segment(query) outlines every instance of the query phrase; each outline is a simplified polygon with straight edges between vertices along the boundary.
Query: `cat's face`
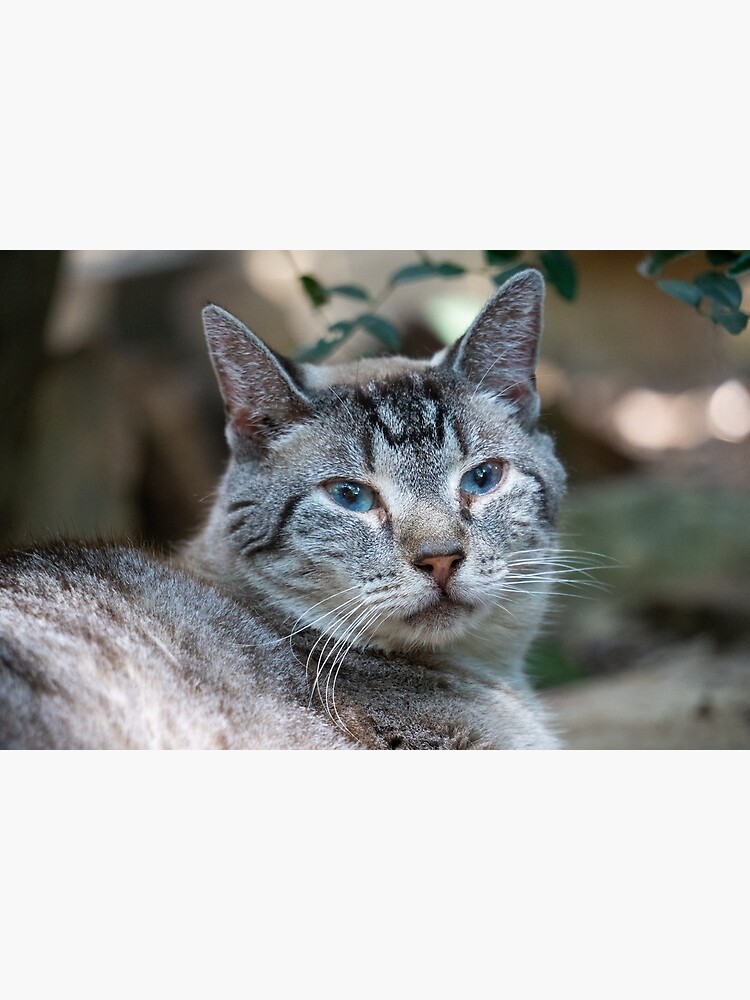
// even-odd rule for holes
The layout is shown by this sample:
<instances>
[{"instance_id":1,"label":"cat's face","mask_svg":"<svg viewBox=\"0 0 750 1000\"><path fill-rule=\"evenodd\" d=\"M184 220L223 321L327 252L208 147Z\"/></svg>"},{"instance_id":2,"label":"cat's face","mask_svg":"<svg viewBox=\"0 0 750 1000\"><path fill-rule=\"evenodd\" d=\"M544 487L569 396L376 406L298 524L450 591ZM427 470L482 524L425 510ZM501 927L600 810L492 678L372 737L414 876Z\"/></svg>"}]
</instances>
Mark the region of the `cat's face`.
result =
<instances>
[{"instance_id":1,"label":"cat's face","mask_svg":"<svg viewBox=\"0 0 750 1000\"><path fill-rule=\"evenodd\" d=\"M537 407L533 376L541 314L542 279L528 271L494 297L459 344L428 362L394 359L312 369L281 362L226 313L209 306L206 325L214 361L227 405L229 437L234 453L218 507L226 523L224 560L230 565L233 584L263 598L283 615L291 631L310 625L350 645L372 643L391 649L446 647L488 629L527 630L538 621L545 589L532 569L555 544L554 527L563 488L563 474L547 437L534 430Z\"/></svg>"}]
</instances>

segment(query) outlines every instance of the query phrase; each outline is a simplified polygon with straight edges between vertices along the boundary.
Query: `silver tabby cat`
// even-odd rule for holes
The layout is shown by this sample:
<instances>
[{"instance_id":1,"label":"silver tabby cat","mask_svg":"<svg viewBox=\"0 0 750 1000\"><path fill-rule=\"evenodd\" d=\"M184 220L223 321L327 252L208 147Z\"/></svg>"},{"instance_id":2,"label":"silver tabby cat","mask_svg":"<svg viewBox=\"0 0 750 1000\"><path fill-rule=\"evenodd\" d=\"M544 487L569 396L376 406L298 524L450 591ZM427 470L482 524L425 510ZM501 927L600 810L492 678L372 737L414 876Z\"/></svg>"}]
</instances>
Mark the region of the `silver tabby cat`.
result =
<instances>
[{"instance_id":1,"label":"silver tabby cat","mask_svg":"<svg viewBox=\"0 0 750 1000\"><path fill-rule=\"evenodd\" d=\"M487 303L457 344L424 361L395 357L324 366L298 365L278 356L230 314L211 304L204 311L205 332L226 410L230 460L205 527L171 563L129 547L69 544L9 553L0 562L0 745L6 748L318 748L515 749L556 747L559 743L524 675L524 658L539 626L557 563L555 525L564 489L564 475L549 438L535 427L539 408L534 377L545 291L540 273L529 269L511 278Z\"/></svg>"}]
</instances>

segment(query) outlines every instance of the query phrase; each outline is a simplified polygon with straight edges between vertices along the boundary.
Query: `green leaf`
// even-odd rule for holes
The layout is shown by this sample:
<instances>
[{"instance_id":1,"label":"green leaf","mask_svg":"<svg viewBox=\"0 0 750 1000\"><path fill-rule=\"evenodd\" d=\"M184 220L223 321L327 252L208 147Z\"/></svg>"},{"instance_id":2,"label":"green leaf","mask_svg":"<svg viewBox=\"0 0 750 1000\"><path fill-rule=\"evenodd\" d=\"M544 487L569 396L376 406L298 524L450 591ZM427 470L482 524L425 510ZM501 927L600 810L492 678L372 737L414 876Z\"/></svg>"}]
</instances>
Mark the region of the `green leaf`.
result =
<instances>
[{"instance_id":1,"label":"green leaf","mask_svg":"<svg viewBox=\"0 0 750 1000\"><path fill-rule=\"evenodd\" d=\"M498 287L503 285L510 277L520 272L528 269L528 266L524 264L518 264L503 271L491 276L491 279Z\"/></svg>"},{"instance_id":2,"label":"green leaf","mask_svg":"<svg viewBox=\"0 0 750 1000\"><path fill-rule=\"evenodd\" d=\"M316 344L302 350L295 355L295 360L299 362L311 363L323 360L339 345L323 338L316 342Z\"/></svg>"},{"instance_id":3,"label":"green leaf","mask_svg":"<svg viewBox=\"0 0 750 1000\"><path fill-rule=\"evenodd\" d=\"M521 251L516 250L512 251L507 251L483 250L485 262L490 266L498 265L515 260L520 256Z\"/></svg>"},{"instance_id":4,"label":"green leaf","mask_svg":"<svg viewBox=\"0 0 750 1000\"><path fill-rule=\"evenodd\" d=\"M369 293L361 286L345 284L346 285L340 285L328 287L325 291L330 295L337 295L359 300L366 301L369 299Z\"/></svg>"},{"instance_id":5,"label":"green leaf","mask_svg":"<svg viewBox=\"0 0 750 1000\"><path fill-rule=\"evenodd\" d=\"M729 267L727 270L727 275L738 275L750 271L750 252L744 250L740 255Z\"/></svg>"},{"instance_id":6,"label":"green leaf","mask_svg":"<svg viewBox=\"0 0 750 1000\"><path fill-rule=\"evenodd\" d=\"M466 269L462 266L453 262L445 261L434 265L435 273L437 276L448 277L460 276L466 273Z\"/></svg>"},{"instance_id":7,"label":"green leaf","mask_svg":"<svg viewBox=\"0 0 750 1000\"><path fill-rule=\"evenodd\" d=\"M670 295L697 308L703 297L703 291L690 282L671 279L663 279L656 282L658 288Z\"/></svg>"},{"instance_id":8,"label":"green leaf","mask_svg":"<svg viewBox=\"0 0 750 1000\"><path fill-rule=\"evenodd\" d=\"M711 318L713 322L724 327L731 334L737 335L742 332L748 324L748 315L741 311L714 301L711 312Z\"/></svg>"},{"instance_id":9,"label":"green leaf","mask_svg":"<svg viewBox=\"0 0 750 1000\"><path fill-rule=\"evenodd\" d=\"M539 251L539 258L548 280L565 300L571 301L575 298L577 291L577 274L575 264L565 251L550 251Z\"/></svg>"},{"instance_id":10,"label":"green leaf","mask_svg":"<svg viewBox=\"0 0 750 1000\"><path fill-rule=\"evenodd\" d=\"M326 336L322 338L313 345L297 353L294 360L302 362L316 362L325 358L346 339L352 333L355 326L355 321L349 320L337 322L331 325Z\"/></svg>"},{"instance_id":11,"label":"green leaf","mask_svg":"<svg viewBox=\"0 0 750 1000\"><path fill-rule=\"evenodd\" d=\"M638 272L645 277L651 278L659 274L667 263L673 259L696 252L691 250L671 250L669 251L651 251L637 266Z\"/></svg>"},{"instance_id":12,"label":"green leaf","mask_svg":"<svg viewBox=\"0 0 750 1000\"><path fill-rule=\"evenodd\" d=\"M391 286L432 277L452 277L464 274L466 269L460 265L448 261L440 263L424 261L420 263L408 265L395 272L390 281Z\"/></svg>"},{"instance_id":13,"label":"green leaf","mask_svg":"<svg viewBox=\"0 0 750 1000\"><path fill-rule=\"evenodd\" d=\"M737 281L720 273L711 272L695 277L694 282L704 293L717 303L735 310L739 309L742 299L742 291Z\"/></svg>"},{"instance_id":14,"label":"green leaf","mask_svg":"<svg viewBox=\"0 0 750 1000\"><path fill-rule=\"evenodd\" d=\"M710 264L714 266L719 266L734 261L739 255L738 251L715 250L708 250L704 252Z\"/></svg>"},{"instance_id":15,"label":"green leaf","mask_svg":"<svg viewBox=\"0 0 750 1000\"><path fill-rule=\"evenodd\" d=\"M434 266L430 263L419 263L405 266L394 273L391 278L390 285L395 286L399 284L434 276Z\"/></svg>"},{"instance_id":16,"label":"green leaf","mask_svg":"<svg viewBox=\"0 0 750 1000\"><path fill-rule=\"evenodd\" d=\"M356 320L342 320L332 324L328 329L330 334L343 334L342 339L351 332L356 324Z\"/></svg>"},{"instance_id":17,"label":"green leaf","mask_svg":"<svg viewBox=\"0 0 750 1000\"><path fill-rule=\"evenodd\" d=\"M374 336L392 350L397 350L401 344L401 334L395 326L382 317L371 313L360 315L354 322L355 325L362 328Z\"/></svg>"},{"instance_id":18,"label":"green leaf","mask_svg":"<svg viewBox=\"0 0 750 1000\"><path fill-rule=\"evenodd\" d=\"M327 303L329 299L328 293L315 277L311 275L302 275L300 279L303 288L314 307L319 307Z\"/></svg>"}]
</instances>

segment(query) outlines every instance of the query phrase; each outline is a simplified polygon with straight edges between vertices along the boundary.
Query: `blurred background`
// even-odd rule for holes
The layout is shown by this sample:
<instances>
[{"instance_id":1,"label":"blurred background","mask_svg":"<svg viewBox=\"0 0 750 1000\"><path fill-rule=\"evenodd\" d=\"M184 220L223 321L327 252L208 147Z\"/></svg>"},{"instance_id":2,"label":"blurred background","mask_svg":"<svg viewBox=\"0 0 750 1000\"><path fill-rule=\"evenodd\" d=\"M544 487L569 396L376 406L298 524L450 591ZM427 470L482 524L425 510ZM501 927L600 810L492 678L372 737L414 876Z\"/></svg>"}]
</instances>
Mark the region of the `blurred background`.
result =
<instances>
[{"instance_id":1,"label":"blurred background","mask_svg":"<svg viewBox=\"0 0 750 1000\"><path fill-rule=\"evenodd\" d=\"M750 749L750 327L735 337L686 304L665 294L637 270L647 251L571 251L579 282L573 302L549 288L539 378L544 425L553 435L571 477L561 544L585 554L594 571L577 587L564 587L529 661L534 682L556 715L566 744L573 748ZM58 536L128 540L169 551L201 525L226 458L222 406L203 340L200 313L209 300L231 311L278 351L293 356L328 337L328 328L362 313L362 302L346 293L315 306L300 276L314 276L321 286L364 287L376 301L378 314L402 333L405 354L426 355L459 337L493 289L481 251L429 251L431 259L455 262L466 273L389 285L394 272L420 262L419 251L256 251L3 251L0 255L0 548L41 543ZM382 340L360 327L332 355L333 359L382 351ZM689 256L670 263L669 278L690 280L702 266ZM750 291L740 278L746 312ZM535 251L523 251L520 260L533 262Z\"/></svg>"}]
</instances>

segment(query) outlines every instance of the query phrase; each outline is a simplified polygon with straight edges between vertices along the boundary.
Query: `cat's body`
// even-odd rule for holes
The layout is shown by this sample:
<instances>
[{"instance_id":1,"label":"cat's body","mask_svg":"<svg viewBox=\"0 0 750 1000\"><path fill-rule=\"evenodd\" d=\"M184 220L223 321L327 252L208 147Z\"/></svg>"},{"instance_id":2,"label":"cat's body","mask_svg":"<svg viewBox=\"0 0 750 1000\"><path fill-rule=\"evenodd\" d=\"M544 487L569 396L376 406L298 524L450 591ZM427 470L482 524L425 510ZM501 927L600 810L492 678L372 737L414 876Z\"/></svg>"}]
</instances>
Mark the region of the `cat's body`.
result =
<instances>
[{"instance_id":1,"label":"cat's body","mask_svg":"<svg viewBox=\"0 0 750 1000\"><path fill-rule=\"evenodd\" d=\"M547 590L555 575L555 524L565 480L549 439L534 427L538 408L533 375L540 326L543 286L537 272L524 272L492 298L461 342L428 361L373 359L350 365L299 366L278 358L228 314L213 306L205 310L206 333L226 407L232 457L206 526L171 565L133 549L65 545L10 555L0 562L0 745L8 747L286 748L544 748L558 745L523 674L523 661L544 612Z\"/></svg>"}]
</instances>

